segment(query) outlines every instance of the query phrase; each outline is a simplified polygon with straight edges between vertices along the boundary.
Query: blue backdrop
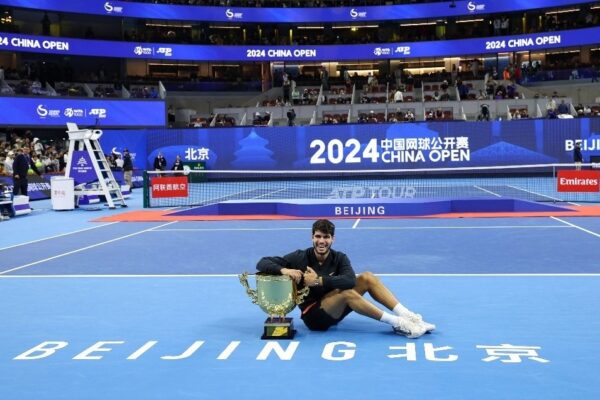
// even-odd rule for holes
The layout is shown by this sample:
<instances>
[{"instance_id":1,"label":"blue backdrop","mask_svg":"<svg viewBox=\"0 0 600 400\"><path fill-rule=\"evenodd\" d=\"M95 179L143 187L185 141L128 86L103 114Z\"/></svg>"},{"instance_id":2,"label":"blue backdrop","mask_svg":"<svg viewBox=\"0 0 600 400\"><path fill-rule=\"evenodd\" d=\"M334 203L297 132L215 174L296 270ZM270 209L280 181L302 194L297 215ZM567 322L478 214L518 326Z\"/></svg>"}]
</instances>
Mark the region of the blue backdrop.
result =
<instances>
[{"instance_id":1,"label":"blue backdrop","mask_svg":"<svg viewBox=\"0 0 600 400\"><path fill-rule=\"evenodd\" d=\"M600 118L582 118L567 120L532 119L513 121L473 122L440 122L426 123L325 125L293 127L253 127L194 129L161 129L114 131L105 130L100 143L107 154L114 149L120 153L126 147L135 155L135 167L151 169L155 155L161 150L171 167L176 155L180 155L185 161L204 161L208 169L269 169L280 170L303 169L382 169L535 164L572 162L572 149L575 140L583 140L583 154L587 161L591 155L600 155Z\"/></svg>"},{"instance_id":2,"label":"blue backdrop","mask_svg":"<svg viewBox=\"0 0 600 400\"><path fill-rule=\"evenodd\" d=\"M334 7L312 8L281 8L255 7L251 8L214 6L192 6L165 4L151 4L127 1L85 0L0 0L0 5L7 5L71 13L93 14L110 16L192 21L247 22L261 22L274 23L370 21L387 20L401 20L466 15L477 15L552 7L557 7L590 2L578 0L514 0L507 2L484 0L471 1L461 0L454 1L455 7L450 7L450 2L383 6Z\"/></svg>"}]
</instances>

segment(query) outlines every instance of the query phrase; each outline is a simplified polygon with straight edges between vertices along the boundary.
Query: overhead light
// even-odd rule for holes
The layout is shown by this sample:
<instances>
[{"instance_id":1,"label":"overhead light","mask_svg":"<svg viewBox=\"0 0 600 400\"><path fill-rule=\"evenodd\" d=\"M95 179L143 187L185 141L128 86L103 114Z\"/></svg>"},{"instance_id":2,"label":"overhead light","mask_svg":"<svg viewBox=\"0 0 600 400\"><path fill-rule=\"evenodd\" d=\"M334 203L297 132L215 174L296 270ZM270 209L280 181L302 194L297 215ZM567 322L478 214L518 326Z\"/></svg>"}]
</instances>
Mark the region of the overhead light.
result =
<instances>
[{"instance_id":1,"label":"overhead light","mask_svg":"<svg viewBox=\"0 0 600 400\"><path fill-rule=\"evenodd\" d=\"M401 24L399 25L404 27L407 26L420 26L431 25L435 25L438 23L436 22L425 22L421 23L409 23Z\"/></svg>"},{"instance_id":2,"label":"overhead light","mask_svg":"<svg viewBox=\"0 0 600 400\"><path fill-rule=\"evenodd\" d=\"M467 23L482 22L485 20L483 19L471 19L469 20L457 20L456 23Z\"/></svg>"},{"instance_id":3,"label":"overhead light","mask_svg":"<svg viewBox=\"0 0 600 400\"><path fill-rule=\"evenodd\" d=\"M547 12L544 14L548 15L555 14L570 13L574 12L578 12L581 10L578 8L572 8L574 9L570 9L560 10Z\"/></svg>"},{"instance_id":4,"label":"overhead light","mask_svg":"<svg viewBox=\"0 0 600 400\"><path fill-rule=\"evenodd\" d=\"M230 26L213 25L209 25L209 28L214 29L241 29L241 26L229 25Z\"/></svg>"},{"instance_id":5,"label":"overhead light","mask_svg":"<svg viewBox=\"0 0 600 400\"><path fill-rule=\"evenodd\" d=\"M297 29L314 30L320 29L324 29L324 26L297 26Z\"/></svg>"},{"instance_id":6,"label":"overhead light","mask_svg":"<svg viewBox=\"0 0 600 400\"><path fill-rule=\"evenodd\" d=\"M380 26L376 25L353 25L355 26L349 25L340 25L336 26L333 26L332 29L354 29L352 30L363 28L377 28Z\"/></svg>"}]
</instances>

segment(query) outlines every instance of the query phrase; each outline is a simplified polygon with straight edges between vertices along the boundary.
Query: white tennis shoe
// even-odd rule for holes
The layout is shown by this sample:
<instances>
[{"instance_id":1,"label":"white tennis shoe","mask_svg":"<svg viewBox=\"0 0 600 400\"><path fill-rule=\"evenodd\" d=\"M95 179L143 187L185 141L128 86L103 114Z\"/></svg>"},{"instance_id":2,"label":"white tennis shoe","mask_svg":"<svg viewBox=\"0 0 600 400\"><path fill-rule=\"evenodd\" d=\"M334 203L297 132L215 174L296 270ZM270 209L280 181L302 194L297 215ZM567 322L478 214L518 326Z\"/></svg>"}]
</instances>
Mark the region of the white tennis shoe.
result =
<instances>
[{"instance_id":1,"label":"white tennis shoe","mask_svg":"<svg viewBox=\"0 0 600 400\"><path fill-rule=\"evenodd\" d=\"M423 320L422 316L420 314L414 313L409 311L409 312L404 313L403 316L412 322L418 324L422 325L426 330L426 333L430 333L434 330L436 329L436 325L434 324L429 323Z\"/></svg>"},{"instance_id":2,"label":"white tennis shoe","mask_svg":"<svg viewBox=\"0 0 600 400\"><path fill-rule=\"evenodd\" d=\"M426 333L426 328L422 323L418 323L414 322L407 318L403 317L398 317L398 324L393 326L393 331L397 334L405 336L411 339L418 338Z\"/></svg>"}]
</instances>

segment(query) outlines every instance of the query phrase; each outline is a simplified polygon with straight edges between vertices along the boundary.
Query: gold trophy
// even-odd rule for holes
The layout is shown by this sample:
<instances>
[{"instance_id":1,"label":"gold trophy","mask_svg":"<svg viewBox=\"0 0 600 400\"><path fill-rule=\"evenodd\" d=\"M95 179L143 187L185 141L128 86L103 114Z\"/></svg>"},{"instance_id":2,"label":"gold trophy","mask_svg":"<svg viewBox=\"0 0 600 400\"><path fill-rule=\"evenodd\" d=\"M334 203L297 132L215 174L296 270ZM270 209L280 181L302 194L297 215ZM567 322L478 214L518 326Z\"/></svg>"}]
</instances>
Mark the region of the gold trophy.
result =
<instances>
[{"instance_id":1,"label":"gold trophy","mask_svg":"<svg viewBox=\"0 0 600 400\"><path fill-rule=\"evenodd\" d=\"M288 276L284 275L273 275L261 273L256 273L256 290L251 289L248 283L248 273L245 272L239 276L241 284L245 287L247 295L251 299L253 304L258 304L261 309L270 316L264 322L264 332L260 339L266 340L269 339L293 339L296 332L293 326L293 318L286 318L285 315L294 309L296 305L302 303L304 299L309 293L309 287L305 287L301 290L297 291L295 282Z\"/></svg>"}]
</instances>

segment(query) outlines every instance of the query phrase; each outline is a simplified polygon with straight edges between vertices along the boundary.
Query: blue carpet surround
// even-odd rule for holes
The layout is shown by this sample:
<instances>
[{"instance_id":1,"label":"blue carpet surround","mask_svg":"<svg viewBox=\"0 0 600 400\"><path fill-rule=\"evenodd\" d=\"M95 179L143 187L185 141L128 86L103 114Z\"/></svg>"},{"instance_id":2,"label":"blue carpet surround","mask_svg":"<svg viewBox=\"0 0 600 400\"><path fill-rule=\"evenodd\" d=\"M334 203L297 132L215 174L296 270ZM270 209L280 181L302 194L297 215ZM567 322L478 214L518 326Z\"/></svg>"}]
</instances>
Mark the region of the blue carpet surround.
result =
<instances>
[{"instance_id":1,"label":"blue carpet surround","mask_svg":"<svg viewBox=\"0 0 600 400\"><path fill-rule=\"evenodd\" d=\"M499 198L495 199L485 198L477 199L470 198L466 199L407 200L387 199L342 199L262 200L226 201L220 203L173 212L169 216L216 215L276 215L296 217L384 217L407 216L421 216L451 213L496 212L527 212L572 211L571 209L554 205L515 199Z\"/></svg>"}]
</instances>

